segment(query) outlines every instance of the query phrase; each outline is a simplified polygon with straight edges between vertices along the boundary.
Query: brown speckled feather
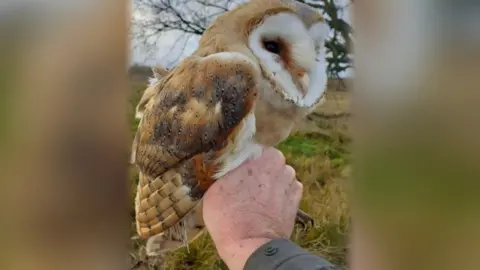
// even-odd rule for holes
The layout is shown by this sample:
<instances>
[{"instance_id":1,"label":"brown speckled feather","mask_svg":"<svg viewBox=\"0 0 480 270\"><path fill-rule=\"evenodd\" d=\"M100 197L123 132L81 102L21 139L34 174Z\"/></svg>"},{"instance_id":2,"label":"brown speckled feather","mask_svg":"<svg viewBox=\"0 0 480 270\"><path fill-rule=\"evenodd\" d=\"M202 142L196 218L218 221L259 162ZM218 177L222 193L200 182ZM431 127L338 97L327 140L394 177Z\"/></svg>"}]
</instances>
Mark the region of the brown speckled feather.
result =
<instances>
[{"instance_id":1,"label":"brown speckled feather","mask_svg":"<svg viewBox=\"0 0 480 270\"><path fill-rule=\"evenodd\" d=\"M144 112L148 105L148 103L159 89L159 88L154 86L159 80L163 79L167 75L169 71L161 66L157 66L152 68L152 70L154 77L150 78L150 82L148 87L144 91L139 102L138 103L135 109L135 117L141 121L143 116ZM132 151L130 159L130 163L133 164L135 163L135 159L137 138L138 134L136 134L133 143L132 147Z\"/></svg>"},{"instance_id":2,"label":"brown speckled feather","mask_svg":"<svg viewBox=\"0 0 480 270\"><path fill-rule=\"evenodd\" d=\"M251 65L246 60L216 57L201 58L193 57L185 60L173 70L156 86L160 89L153 98L141 121L136 138L135 162L140 170L140 180L137 192L136 221L139 235L145 238L163 232L178 223L196 204L213 182L213 174L224 165L216 161L229 142L235 141L235 136L244 119L253 110L257 94L257 81Z\"/></svg>"},{"instance_id":3,"label":"brown speckled feather","mask_svg":"<svg viewBox=\"0 0 480 270\"><path fill-rule=\"evenodd\" d=\"M143 115L143 113L147 104L152 98L158 89L158 88L154 87L154 85L150 85L145 90L142 96L135 109L136 111L136 117L140 119ZM158 66L157 67L153 67L152 70L154 76L155 77L150 80L156 79L154 80L160 80L165 77L168 73L168 70L162 67Z\"/></svg>"}]
</instances>

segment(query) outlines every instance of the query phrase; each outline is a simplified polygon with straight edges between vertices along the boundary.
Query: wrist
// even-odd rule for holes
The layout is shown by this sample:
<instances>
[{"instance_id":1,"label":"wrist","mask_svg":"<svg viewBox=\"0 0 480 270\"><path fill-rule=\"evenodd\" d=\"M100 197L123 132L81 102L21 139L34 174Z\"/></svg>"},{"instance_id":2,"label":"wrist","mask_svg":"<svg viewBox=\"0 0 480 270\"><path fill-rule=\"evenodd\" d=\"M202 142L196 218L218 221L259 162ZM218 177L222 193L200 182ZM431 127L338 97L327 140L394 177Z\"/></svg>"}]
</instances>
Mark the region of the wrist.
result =
<instances>
[{"instance_id":1,"label":"wrist","mask_svg":"<svg viewBox=\"0 0 480 270\"><path fill-rule=\"evenodd\" d=\"M261 237L252 238L244 239L230 243L227 245L222 245L221 247L217 247L219 255L226 264L231 270L243 270L245 264L250 256L260 247L266 243L271 241L275 238Z\"/></svg>"}]
</instances>

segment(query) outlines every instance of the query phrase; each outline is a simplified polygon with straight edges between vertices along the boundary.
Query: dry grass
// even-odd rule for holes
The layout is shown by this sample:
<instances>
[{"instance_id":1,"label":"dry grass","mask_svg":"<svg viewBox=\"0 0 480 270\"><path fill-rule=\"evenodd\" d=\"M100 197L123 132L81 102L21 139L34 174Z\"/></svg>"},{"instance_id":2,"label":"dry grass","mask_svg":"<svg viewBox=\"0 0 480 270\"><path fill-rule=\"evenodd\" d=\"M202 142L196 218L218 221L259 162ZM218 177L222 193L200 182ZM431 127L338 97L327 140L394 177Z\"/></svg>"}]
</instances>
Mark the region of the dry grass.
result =
<instances>
[{"instance_id":1,"label":"dry grass","mask_svg":"<svg viewBox=\"0 0 480 270\"><path fill-rule=\"evenodd\" d=\"M311 252L322 256L334 263L344 267L346 263L347 247L347 235L349 228L349 214L344 183L346 179L342 172L347 171L350 158L346 137L348 133L347 117L336 117L328 120L329 115L348 112L349 101L347 92L330 92L327 97L327 102L306 120L298 125L295 133L277 147L285 154L288 163L296 169L298 178L304 185L304 196L300 207L313 216L316 222L315 226L303 230L296 228L291 239ZM190 252L184 248L168 255L164 258L147 258L144 249L144 242L136 238L133 221L133 200L137 178L136 169L132 168L131 173L132 195L132 227L131 234L132 238L130 251L132 269L201 269L228 269L216 255L215 248L208 234L204 234L189 246ZM133 119L133 111L142 91L145 87L145 83L133 81L132 85L133 91L128 119ZM137 125L137 121L132 121L132 137Z\"/></svg>"}]
</instances>

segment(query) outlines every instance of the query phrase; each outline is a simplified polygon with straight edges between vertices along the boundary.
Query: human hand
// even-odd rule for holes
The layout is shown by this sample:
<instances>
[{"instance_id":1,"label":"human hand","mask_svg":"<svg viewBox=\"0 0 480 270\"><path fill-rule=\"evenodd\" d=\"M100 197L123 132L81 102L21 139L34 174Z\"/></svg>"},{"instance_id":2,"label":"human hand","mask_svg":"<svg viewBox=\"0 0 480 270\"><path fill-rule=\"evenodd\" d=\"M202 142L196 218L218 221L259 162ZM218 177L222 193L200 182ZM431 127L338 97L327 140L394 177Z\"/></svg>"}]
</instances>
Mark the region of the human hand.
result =
<instances>
[{"instance_id":1,"label":"human hand","mask_svg":"<svg viewBox=\"0 0 480 270\"><path fill-rule=\"evenodd\" d=\"M289 238L294 228L295 219L303 189L302 184L296 180L294 169L285 164L285 158L281 152L273 148L266 148L258 159L248 161L219 180L209 188L203 199L203 215L205 224L215 244L220 256L232 270L243 269L244 265L248 258L257 248L273 239L282 238Z\"/></svg>"}]
</instances>

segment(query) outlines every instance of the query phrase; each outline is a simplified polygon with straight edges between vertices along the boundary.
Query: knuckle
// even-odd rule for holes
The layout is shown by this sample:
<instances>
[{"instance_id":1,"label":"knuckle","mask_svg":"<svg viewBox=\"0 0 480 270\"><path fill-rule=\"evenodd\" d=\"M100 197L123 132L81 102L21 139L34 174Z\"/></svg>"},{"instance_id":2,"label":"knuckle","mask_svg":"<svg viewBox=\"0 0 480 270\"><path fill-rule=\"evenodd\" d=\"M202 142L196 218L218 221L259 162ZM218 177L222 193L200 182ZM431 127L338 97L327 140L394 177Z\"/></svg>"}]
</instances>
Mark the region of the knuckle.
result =
<instances>
[{"instance_id":1,"label":"knuckle","mask_svg":"<svg viewBox=\"0 0 480 270\"><path fill-rule=\"evenodd\" d=\"M291 179L295 178L296 173L294 169L294 168L289 165L286 165L285 167L285 171L286 177L287 175L289 179Z\"/></svg>"},{"instance_id":2,"label":"knuckle","mask_svg":"<svg viewBox=\"0 0 480 270\"><path fill-rule=\"evenodd\" d=\"M302 183L297 180L296 183L297 188L299 191L299 192L303 193L303 191L304 187Z\"/></svg>"},{"instance_id":3,"label":"knuckle","mask_svg":"<svg viewBox=\"0 0 480 270\"><path fill-rule=\"evenodd\" d=\"M295 180L295 184L292 185L292 194L295 199L296 202L300 202L302 198L303 194L303 184L301 183L297 180Z\"/></svg>"},{"instance_id":4,"label":"knuckle","mask_svg":"<svg viewBox=\"0 0 480 270\"><path fill-rule=\"evenodd\" d=\"M286 160L282 152L275 148L271 147L267 148L262 156L267 160L272 163L277 164L284 165L286 161Z\"/></svg>"},{"instance_id":5,"label":"knuckle","mask_svg":"<svg viewBox=\"0 0 480 270\"><path fill-rule=\"evenodd\" d=\"M282 165L286 163L286 161L285 157L281 151L275 148L273 148L274 154L274 156L277 162L281 163Z\"/></svg>"}]
</instances>

